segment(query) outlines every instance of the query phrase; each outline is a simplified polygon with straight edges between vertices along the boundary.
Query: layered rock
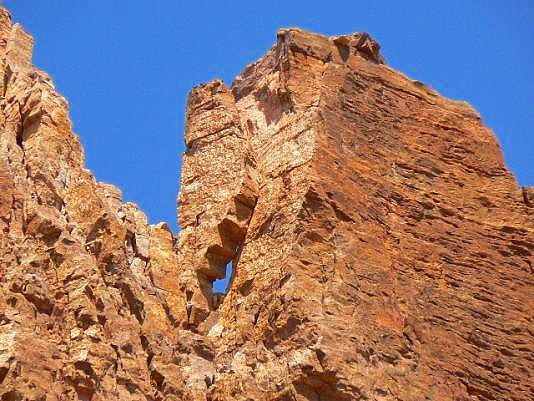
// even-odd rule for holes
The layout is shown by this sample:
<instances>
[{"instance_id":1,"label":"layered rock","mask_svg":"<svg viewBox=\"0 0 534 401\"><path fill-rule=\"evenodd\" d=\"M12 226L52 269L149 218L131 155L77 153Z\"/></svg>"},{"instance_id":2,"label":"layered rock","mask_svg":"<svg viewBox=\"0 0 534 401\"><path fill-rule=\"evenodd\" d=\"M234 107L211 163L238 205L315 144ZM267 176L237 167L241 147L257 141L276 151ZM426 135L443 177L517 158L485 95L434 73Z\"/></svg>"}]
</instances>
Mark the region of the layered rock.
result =
<instances>
[{"instance_id":1,"label":"layered rock","mask_svg":"<svg viewBox=\"0 0 534 401\"><path fill-rule=\"evenodd\" d=\"M191 106L188 115L218 126L208 128L190 120L186 136L210 135L206 153L187 150L182 177L190 175L188 160L203 168L194 176L211 177L194 193L188 190L188 178L182 179L181 216L190 216L200 207L223 212L232 205L232 196L218 197L223 206L204 201L228 184L228 171L236 166L234 188L239 188L246 165L254 177L257 201L238 255L232 255L235 270L230 291L206 330L216 342L221 353L216 362L230 366L229 373L222 371L210 392L212 399L394 399L530 399L534 394L530 380L533 345L532 211L527 189L523 193L505 167L497 141L470 105L441 98L435 91L386 67L376 45L366 34L328 38L294 29L279 31L277 44L261 61L247 67L232 85L233 103L219 81L193 91L193 100L200 91L212 114L206 118ZM231 126L236 137L247 138L248 145L231 146L223 127ZM208 258L196 258L199 273ZM234 160L238 147L243 157L239 163ZM200 223L195 229L211 235ZM218 107L222 93L226 107ZM236 108L242 124L235 123ZM218 225L220 237L228 233Z\"/></svg>"},{"instance_id":2,"label":"layered rock","mask_svg":"<svg viewBox=\"0 0 534 401\"><path fill-rule=\"evenodd\" d=\"M0 168L0 394L2 400L384 400L530 400L534 395L533 257L534 235L532 188L520 188L506 168L496 138L467 103L446 100L430 88L387 67L378 44L365 33L329 38L296 29L279 30L276 44L262 59L248 66L229 88L219 80L194 88L189 97L179 204L180 235L175 239L165 224L149 225L145 215L132 203L122 203L119 189L99 182L84 168L82 149L69 121L66 101L57 94L49 77L31 65L31 38L2 11L0 25L1 97ZM230 263L234 269L227 294L213 294L212 281L225 277Z\"/></svg>"},{"instance_id":3,"label":"layered rock","mask_svg":"<svg viewBox=\"0 0 534 401\"><path fill-rule=\"evenodd\" d=\"M111 185L100 183L83 166L83 153L78 139L72 132L67 103L56 91L49 77L31 65L32 40L19 25L12 25L7 10L0 11L0 50L2 91L0 121L0 310L0 399L5 400L119 400L163 399L164 394L176 393L174 399L179 399L184 383L180 370L172 360L179 356L177 335L186 321L186 299L178 281L173 279L179 272L172 233L165 224L149 225L146 217L133 203L122 204L120 191ZM165 384L159 378L164 375Z\"/></svg>"}]
</instances>

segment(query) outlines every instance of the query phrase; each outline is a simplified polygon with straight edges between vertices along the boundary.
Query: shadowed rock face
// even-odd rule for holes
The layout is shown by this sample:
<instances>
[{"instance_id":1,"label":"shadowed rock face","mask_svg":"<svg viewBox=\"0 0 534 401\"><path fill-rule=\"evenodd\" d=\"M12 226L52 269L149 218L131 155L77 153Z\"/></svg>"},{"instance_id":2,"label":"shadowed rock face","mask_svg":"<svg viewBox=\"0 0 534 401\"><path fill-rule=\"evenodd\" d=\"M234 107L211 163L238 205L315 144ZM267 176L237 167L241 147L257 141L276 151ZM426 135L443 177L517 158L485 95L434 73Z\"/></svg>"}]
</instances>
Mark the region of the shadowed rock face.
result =
<instances>
[{"instance_id":1,"label":"shadowed rock face","mask_svg":"<svg viewBox=\"0 0 534 401\"><path fill-rule=\"evenodd\" d=\"M144 214L132 203L122 203L119 189L97 181L84 167L81 145L71 129L66 102L55 90L49 76L31 66L31 38L2 10L0 14L0 231L0 400L311 400L533 400L534 394L533 199L533 188L519 188L504 164L498 142L469 105L445 99L429 88L385 66L377 43L364 33L328 38L297 29L280 30L275 45L262 59L248 66L229 88L218 80L195 88L189 95L179 210L180 233L176 239L165 224L149 225ZM230 262L234 272L227 295L213 294L212 281L223 276Z\"/></svg>"}]
</instances>

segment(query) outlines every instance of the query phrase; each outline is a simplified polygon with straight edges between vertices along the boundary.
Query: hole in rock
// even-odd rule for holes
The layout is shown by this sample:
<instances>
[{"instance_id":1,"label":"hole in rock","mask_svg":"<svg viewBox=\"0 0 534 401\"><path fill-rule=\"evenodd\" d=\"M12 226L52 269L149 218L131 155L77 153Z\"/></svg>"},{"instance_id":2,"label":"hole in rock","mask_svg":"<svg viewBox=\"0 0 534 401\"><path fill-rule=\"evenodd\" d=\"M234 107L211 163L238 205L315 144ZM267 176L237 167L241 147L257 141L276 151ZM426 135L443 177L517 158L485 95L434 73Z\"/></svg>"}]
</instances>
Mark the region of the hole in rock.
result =
<instances>
[{"instance_id":1,"label":"hole in rock","mask_svg":"<svg viewBox=\"0 0 534 401\"><path fill-rule=\"evenodd\" d=\"M213 285L213 292L215 293L219 293L226 294L228 290L229 286L233 273L233 260L227 264L226 269L225 277L222 279L218 279L214 280Z\"/></svg>"},{"instance_id":2,"label":"hole in rock","mask_svg":"<svg viewBox=\"0 0 534 401\"><path fill-rule=\"evenodd\" d=\"M204 293L208 298L208 302L210 310L216 310L222 304L232 282L241 254L243 243L245 238L246 230L243 226L230 219L225 219L219 224L218 229L221 241L208 247L205 254L208 264L206 271L206 276L211 288L204 288ZM246 216L239 216L240 208L236 207L238 216L237 217L241 222L250 217L251 207L246 206L247 210Z\"/></svg>"}]
</instances>

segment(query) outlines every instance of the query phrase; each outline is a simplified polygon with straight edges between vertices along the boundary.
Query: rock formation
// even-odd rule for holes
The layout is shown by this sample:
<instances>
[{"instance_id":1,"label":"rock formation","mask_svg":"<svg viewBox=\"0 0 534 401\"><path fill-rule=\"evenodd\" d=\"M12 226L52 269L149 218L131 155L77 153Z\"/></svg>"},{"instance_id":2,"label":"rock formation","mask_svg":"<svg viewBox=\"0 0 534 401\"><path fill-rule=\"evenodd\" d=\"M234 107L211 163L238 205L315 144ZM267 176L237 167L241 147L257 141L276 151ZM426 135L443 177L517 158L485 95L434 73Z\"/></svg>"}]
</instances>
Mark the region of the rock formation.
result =
<instances>
[{"instance_id":1,"label":"rock formation","mask_svg":"<svg viewBox=\"0 0 534 401\"><path fill-rule=\"evenodd\" d=\"M365 33L329 38L296 29L279 30L275 46L261 59L247 67L229 88L219 80L194 88L189 97L179 207L180 233L176 239L165 224L152 225L133 203L122 203L120 190L96 180L84 166L82 149L69 121L67 102L56 92L50 78L31 64L32 38L2 9L0 16L0 230L0 401L118 400L269 400L273 401L380 400L503 400L525 401L534 399L534 250L533 188L520 188L504 164L496 138L467 103L446 100L430 88L387 67L377 43ZM212 281L225 276L228 264L234 265L230 286L226 295L213 294Z\"/></svg>"}]
</instances>

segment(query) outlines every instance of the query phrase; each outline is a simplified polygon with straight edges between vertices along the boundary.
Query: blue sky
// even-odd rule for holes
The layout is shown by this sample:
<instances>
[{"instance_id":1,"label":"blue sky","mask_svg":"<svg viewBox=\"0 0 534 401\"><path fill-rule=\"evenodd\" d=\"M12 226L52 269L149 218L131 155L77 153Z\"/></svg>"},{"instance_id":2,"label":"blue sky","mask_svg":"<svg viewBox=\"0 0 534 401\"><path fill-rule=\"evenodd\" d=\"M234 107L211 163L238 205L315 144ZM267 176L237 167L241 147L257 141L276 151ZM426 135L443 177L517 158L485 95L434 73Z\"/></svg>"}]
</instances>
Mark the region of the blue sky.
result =
<instances>
[{"instance_id":1,"label":"blue sky","mask_svg":"<svg viewBox=\"0 0 534 401\"><path fill-rule=\"evenodd\" d=\"M466 100L481 112L484 122L495 131L503 148L507 164L522 185L534 185L534 2L526 0L502 1L393 1L389 2L327 1L203 1L140 1L4 0L5 6L12 12L14 20L21 23L35 37L34 64L52 75L58 89L69 100L74 128L84 145L87 165L99 179L115 184L122 189L124 199L138 203L149 217L150 222L167 221L176 232L176 195L178 190L185 102L188 91L196 84L218 78L230 83L245 65L260 57L275 42L275 33L281 27L296 26L329 35L366 31L379 41L389 65L435 88L447 97Z\"/></svg>"}]
</instances>

